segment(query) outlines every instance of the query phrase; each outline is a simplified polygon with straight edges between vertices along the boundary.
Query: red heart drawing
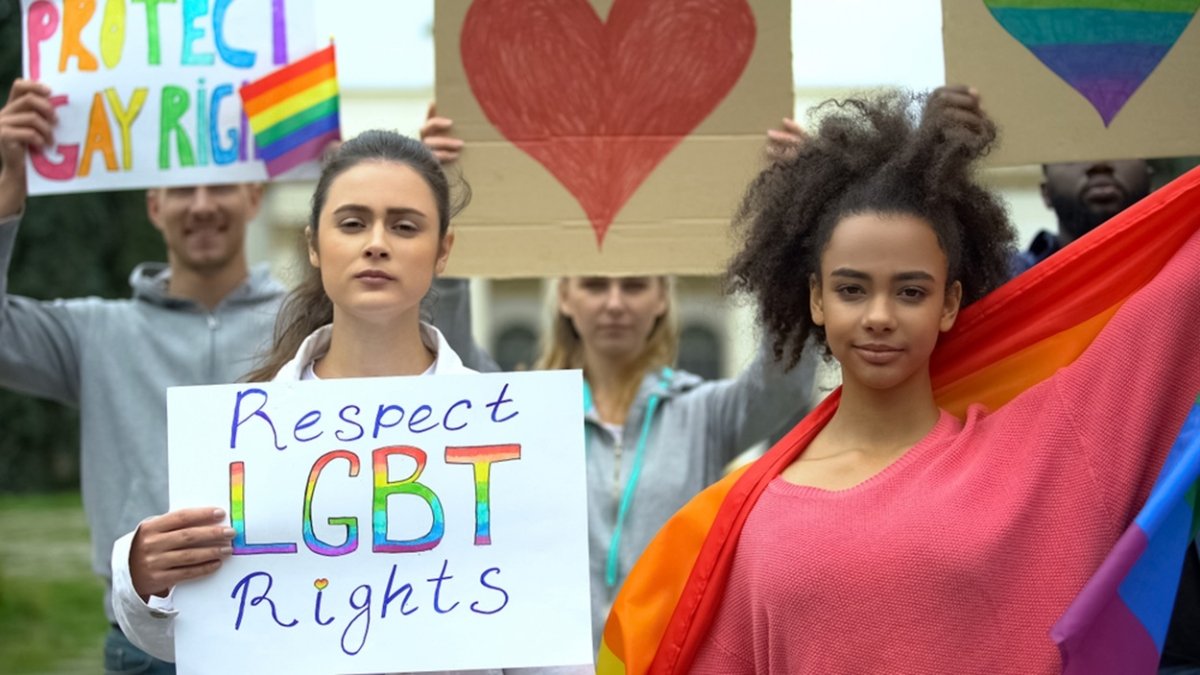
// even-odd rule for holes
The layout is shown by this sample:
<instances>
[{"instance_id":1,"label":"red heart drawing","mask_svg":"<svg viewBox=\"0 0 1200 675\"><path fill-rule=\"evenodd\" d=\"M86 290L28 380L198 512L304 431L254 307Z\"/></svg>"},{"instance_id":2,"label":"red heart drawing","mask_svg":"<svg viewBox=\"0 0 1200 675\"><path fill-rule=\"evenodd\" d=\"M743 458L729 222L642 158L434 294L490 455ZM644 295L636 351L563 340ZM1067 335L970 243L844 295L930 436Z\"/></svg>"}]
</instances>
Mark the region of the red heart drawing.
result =
<instances>
[{"instance_id":1,"label":"red heart drawing","mask_svg":"<svg viewBox=\"0 0 1200 675\"><path fill-rule=\"evenodd\" d=\"M545 167L575 197L589 218L600 246L614 217L656 166L715 109L738 81L753 51L756 34L754 16L746 0L614 0L607 21L602 21L587 0L476 0L468 11L461 32L461 57L469 85L489 121L510 141Z\"/></svg>"}]
</instances>

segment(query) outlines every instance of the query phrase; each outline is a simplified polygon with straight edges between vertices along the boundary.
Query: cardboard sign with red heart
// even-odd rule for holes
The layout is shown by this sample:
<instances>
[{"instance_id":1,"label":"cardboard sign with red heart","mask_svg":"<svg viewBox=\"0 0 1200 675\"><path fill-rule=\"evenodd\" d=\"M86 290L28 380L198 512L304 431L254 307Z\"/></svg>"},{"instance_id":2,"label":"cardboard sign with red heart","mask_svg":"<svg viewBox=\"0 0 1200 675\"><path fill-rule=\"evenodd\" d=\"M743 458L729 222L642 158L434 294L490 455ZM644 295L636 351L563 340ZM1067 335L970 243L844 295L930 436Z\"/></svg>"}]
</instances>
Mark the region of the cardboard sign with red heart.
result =
<instances>
[{"instance_id":1,"label":"cardboard sign with red heart","mask_svg":"<svg viewBox=\"0 0 1200 675\"><path fill-rule=\"evenodd\" d=\"M436 4L438 114L455 119L455 132L467 142L461 169L474 194L470 208L455 222L459 232L451 264L453 273L495 276L644 273L714 273L728 256L730 218L747 183L762 166L765 131L792 113L788 4L766 0L450 0Z\"/></svg>"}]
</instances>

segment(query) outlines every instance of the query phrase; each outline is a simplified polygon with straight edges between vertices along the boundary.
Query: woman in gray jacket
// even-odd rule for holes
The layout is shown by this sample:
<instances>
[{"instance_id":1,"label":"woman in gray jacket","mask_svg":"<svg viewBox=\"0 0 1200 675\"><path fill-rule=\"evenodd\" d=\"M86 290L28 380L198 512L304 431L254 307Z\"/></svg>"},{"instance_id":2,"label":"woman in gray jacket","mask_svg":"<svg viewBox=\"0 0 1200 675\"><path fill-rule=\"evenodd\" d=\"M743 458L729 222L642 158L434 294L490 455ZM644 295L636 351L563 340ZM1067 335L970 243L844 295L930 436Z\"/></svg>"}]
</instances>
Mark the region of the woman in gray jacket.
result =
<instances>
[{"instance_id":1,"label":"woman in gray jacket","mask_svg":"<svg viewBox=\"0 0 1200 675\"><path fill-rule=\"evenodd\" d=\"M706 381L693 374L672 368L678 345L668 276L646 277L568 277L558 281L554 319L539 367L545 369L581 368L584 372L591 584L594 645L598 646L603 623L622 581L647 544L667 519L702 489L719 479L725 466L742 451L766 439L778 427L811 407L815 358L807 353L796 368L786 372L764 344L750 366L734 379Z\"/></svg>"}]
</instances>

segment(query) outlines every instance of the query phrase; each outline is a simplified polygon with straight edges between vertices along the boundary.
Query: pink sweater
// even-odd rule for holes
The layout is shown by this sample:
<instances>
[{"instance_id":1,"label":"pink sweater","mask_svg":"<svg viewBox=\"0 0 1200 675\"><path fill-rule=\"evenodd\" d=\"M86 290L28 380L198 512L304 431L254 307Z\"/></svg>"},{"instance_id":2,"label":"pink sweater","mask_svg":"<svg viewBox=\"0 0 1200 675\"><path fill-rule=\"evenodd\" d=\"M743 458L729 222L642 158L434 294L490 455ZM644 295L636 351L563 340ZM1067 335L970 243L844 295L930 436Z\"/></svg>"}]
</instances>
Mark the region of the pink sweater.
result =
<instances>
[{"instance_id":1,"label":"pink sweater","mask_svg":"<svg viewBox=\"0 0 1200 675\"><path fill-rule=\"evenodd\" d=\"M774 480L761 496L743 528L722 604L692 673L934 674L939 673L1061 673L1059 653L1047 634L1145 501L1164 459L1200 387L1200 235L1195 235L1155 279L1130 299L1077 362L992 413L975 406L961 422L945 412L931 433L885 470L849 490L829 491Z\"/></svg>"}]
</instances>

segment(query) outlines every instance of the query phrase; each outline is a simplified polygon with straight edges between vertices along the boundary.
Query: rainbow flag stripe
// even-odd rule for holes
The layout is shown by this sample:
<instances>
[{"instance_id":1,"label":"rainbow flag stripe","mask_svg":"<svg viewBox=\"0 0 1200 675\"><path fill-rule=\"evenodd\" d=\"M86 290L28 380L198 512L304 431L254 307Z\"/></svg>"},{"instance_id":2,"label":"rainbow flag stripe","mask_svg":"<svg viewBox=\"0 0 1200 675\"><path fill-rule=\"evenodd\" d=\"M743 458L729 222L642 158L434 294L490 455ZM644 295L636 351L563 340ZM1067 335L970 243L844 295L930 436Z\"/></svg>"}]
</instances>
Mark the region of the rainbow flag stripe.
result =
<instances>
[{"instance_id":1,"label":"rainbow flag stripe","mask_svg":"<svg viewBox=\"0 0 1200 675\"><path fill-rule=\"evenodd\" d=\"M1149 281L1200 227L1200 167L1183 176L1110 221L1104 228L1081 240L964 310L954 330L940 341L931 364L935 398L940 406L960 417L973 402L995 409L1077 358L1130 295ZM742 528L760 494L809 444L834 414L841 391L831 394L761 459L709 487L673 516L650 544L620 590L605 627L597 665L598 675L686 674L718 610ZM1064 656L1064 674L1110 675L1153 671L1164 639L1186 545L1200 521L1196 511L1196 485L1200 470L1200 413L1193 410L1142 512L1052 631Z\"/></svg>"},{"instance_id":2,"label":"rainbow flag stripe","mask_svg":"<svg viewBox=\"0 0 1200 675\"><path fill-rule=\"evenodd\" d=\"M997 22L1051 70L1079 92L1093 105L1107 126L1171 49L1200 7L1200 0L985 0L986 5Z\"/></svg>"},{"instance_id":3,"label":"rainbow flag stripe","mask_svg":"<svg viewBox=\"0 0 1200 675\"><path fill-rule=\"evenodd\" d=\"M255 142L257 157L265 161L268 174L272 178L308 161L319 159L325 147L332 141L340 139L339 97L334 46L327 47L242 87L239 91Z\"/></svg>"}]
</instances>

